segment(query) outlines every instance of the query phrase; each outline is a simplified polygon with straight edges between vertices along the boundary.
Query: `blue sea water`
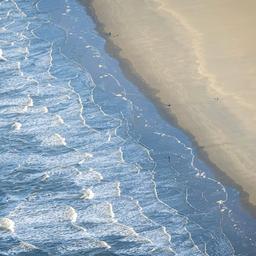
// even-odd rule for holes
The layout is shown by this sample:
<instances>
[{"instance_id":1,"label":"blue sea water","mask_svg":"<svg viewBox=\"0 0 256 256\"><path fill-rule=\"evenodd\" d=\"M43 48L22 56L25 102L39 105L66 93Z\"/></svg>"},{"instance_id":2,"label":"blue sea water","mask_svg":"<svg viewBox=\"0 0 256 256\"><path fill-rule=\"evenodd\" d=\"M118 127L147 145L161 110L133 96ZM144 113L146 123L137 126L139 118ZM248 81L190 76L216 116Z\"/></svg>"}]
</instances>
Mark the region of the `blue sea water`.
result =
<instances>
[{"instance_id":1,"label":"blue sea water","mask_svg":"<svg viewBox=\"0 0 256 256\"><path fill-rule=\"evenodd\" d=\"M189 137L161 117L153 103L140 92L137 87L125 78L116 60L109 56L105 49L105 40L96 32L95 25L83 6L76 0L1 0L0 5L0 189L0 255L29 255L33 256L50 255L162 255L201 255L222 256L231 255L256 256L256 220L240 203L240 192L230 184L223 184L216 178L213 170L198 158L198 154Z\"/></svg>"}]
</instances>

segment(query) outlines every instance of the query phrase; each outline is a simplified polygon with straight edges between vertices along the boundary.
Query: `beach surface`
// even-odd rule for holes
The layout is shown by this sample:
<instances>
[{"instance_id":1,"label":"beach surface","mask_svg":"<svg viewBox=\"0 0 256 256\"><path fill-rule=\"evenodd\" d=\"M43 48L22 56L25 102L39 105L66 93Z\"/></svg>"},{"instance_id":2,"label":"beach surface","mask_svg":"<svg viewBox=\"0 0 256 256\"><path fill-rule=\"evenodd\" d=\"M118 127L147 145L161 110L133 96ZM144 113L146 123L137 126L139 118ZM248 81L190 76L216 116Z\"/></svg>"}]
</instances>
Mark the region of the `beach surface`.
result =
<instances>
[{"instance_id":1,"label":"beach surface","mask_svg":"<svg viewBox=\"0 0 256 256\"><path fill-rule=\"evenodd\" d=\"M209 1L198 0L190 2L182 0L90 0L85 2L98 21L100 30L108 39L112 53L119 58L129 73L140 80L165 112L176 119L178 125L191 134L203 152L207 153L208 159L217 167L224 172L249 195L249 202L256 205L256 151L255 147L256 139L256 92L255 88L256 80L256 36L254 11L256 6L256 2L252 0L241 1L237 0Z\"/></svg>"}]
</instances>

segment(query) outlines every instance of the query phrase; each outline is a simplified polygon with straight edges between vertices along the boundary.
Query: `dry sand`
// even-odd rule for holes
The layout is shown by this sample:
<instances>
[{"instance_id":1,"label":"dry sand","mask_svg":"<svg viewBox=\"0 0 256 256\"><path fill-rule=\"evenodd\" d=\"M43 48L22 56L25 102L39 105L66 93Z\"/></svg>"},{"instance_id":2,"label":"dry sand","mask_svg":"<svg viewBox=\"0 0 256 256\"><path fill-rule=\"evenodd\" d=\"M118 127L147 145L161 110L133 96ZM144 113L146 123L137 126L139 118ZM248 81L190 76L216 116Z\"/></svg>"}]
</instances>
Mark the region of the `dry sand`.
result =
<instances>
[{"instance_id":1,"label":"dry sand","mask_svg":"<svg viewBox=\"0 0 256 256\"><path fill-rule=\"evenodd\" d=\"M249 194L249 201L256 206L256 60L256 17L255 13L256 5L256 0L196 0L192 1L182 0L87 0L91 7L102 29L107 33L111 32L109 39L119 50L114 53L125 63L129 63L129 68L135 76L139 76L148 87L154 91L154 96L164 109L170 102L171 108L166 110L171 116L176 118L178 125L191 134L202 149L207 153L209 160L230 177Z\"/></svg>"}]
</instances>

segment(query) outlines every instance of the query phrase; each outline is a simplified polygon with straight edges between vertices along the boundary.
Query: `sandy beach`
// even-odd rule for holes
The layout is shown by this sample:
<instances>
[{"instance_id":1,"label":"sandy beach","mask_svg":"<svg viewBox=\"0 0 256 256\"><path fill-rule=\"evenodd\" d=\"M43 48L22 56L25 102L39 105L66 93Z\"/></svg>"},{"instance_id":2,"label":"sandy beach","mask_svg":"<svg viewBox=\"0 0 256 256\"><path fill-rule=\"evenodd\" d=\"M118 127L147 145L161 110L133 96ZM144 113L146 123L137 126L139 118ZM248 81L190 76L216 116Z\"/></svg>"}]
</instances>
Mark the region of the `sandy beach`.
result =
<instances>
[{"instance_id":1,"label":"sandy beach","mask_svg":"<svg viewBox=\"0 0 256 256\"><path fill-rule=\"evenodd\" d=\"M227 175L249 195L249 202L256 205L256 151L255 147L256 139L256 92L255 87L256 81L256 36L254 11L256 7L256 2L252 0L241 1L222 0L197 1L170 0L91 0L84 2L90 5L91 12L95 15L101 30L115 47L113 51L115 56L119 58L129 71L148 88L151 95L168 115L175 118L178 125L193 136L198 145L212 163Z\"/></svg>"}]
</instances>

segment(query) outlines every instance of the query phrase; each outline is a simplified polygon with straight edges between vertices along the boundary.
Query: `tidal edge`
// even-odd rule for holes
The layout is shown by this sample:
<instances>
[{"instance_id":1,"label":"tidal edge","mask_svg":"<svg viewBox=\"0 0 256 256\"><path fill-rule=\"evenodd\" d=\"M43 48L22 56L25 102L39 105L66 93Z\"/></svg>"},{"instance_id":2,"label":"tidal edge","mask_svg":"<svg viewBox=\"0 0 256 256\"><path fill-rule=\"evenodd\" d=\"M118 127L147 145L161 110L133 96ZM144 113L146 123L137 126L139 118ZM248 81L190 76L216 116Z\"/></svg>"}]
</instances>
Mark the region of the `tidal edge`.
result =
<instances>
[{"instance_id":1,"label":"tidal edge","mask_svg":"<svg viewBox=\"0 0 256 256\"><path fill-rule=\"evenodd\" d=\"M243 187L236 182L222 170L219 168L209 159L208 154L203 148L199 146L195 138L190 131L181 126L180 126L174 113L170 112L167 108L163 106L160 97L157 96L157 90L149 86L135 69L129 60L120 56L121 48L114 44L107 32L111 32L105 30L105 25L98 20L95 10L92 4L93 0L79 0L80 4L84 6L85 10L95 23L96 27L95 27L98 32L106 41L105 48L108 54L115 59L116 59L125 77L135 85L136 85L143 94L152 101L154 102L157 109L162 118L176 127L180 129L190 138L198 156L200 160L202 160L209 165L212 170L213 168L215 176L223 183L235 187L240 193L240 198L242 206L246 208L253 217L256 217L256 205L255 205L249 201L249 195L243 188Z\"/></svg>"}]
</instances>

